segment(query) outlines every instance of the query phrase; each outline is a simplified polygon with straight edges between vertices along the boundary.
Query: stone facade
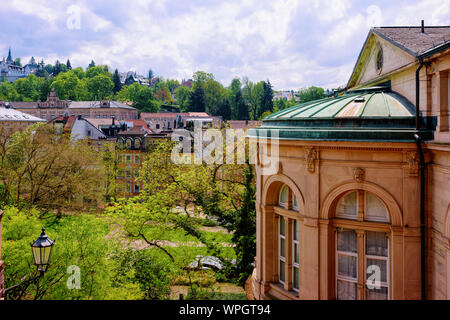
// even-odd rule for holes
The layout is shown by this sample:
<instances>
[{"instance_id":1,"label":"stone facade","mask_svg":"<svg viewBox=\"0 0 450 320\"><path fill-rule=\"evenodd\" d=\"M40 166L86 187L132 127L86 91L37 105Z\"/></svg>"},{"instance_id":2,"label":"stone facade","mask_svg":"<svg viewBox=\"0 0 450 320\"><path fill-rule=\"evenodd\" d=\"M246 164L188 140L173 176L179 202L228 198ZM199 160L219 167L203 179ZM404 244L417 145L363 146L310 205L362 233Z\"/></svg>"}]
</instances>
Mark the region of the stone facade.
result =
<instances>
[{"instance_id":1,"label":"stone facade","mask_svg":"<svg viewBox=\"0 0 450 320\"><path fill-rule=\"evenodd\" d=\"M429 55L419 50L416 55L399 43L381 35L385 30L379 32L371 31L349 82L349 90L389 84L391 90L400 94L415 105L416 93L416 71L419 66L418 56L423 56L424 65L420 72L420 109L422 117L431 117L437 124L433 139L422 143L425 157L425 270L422 271L420 195L420 159L418 147L412 138L408 141L358 141L357 136L347 141L280 139L279 144L279 164L277 173L265 176L259 159L256 165L257 182L257 248L256 267L252 277L252 295L257 299L325 300L345 297L353 299L422 299L422 276L426 284L426 299L450 299L450 164L449 95L450 49L444 47ZM367 287L367 268L377 260L382 267L382 287L373 293ZM375 235L386 235L378 239L378 245L386 249L383 253L370 255L369 239ZM343 234L349 230L354 232L354 249L342 248ZM366 219L375 207L387 215L382 219ZM258 139L258 159L269 151L264 146L265 140ZM349 204L355 205L354 216L347 217L341 213L353 206ZM415 30L401 30L398 35L409 32L408 41L413 38ZM420 39L436 30L425 30L425 34L418 35ZM439 32L446 32L444 27Z\"/></svg>"},{"instance_id":2,"label":"stone facade","mask_svg":"<svg viewBox=\"0 0 450 320\"><path fill-rule=\"evenodd\" d=\"M120 102L104 100L100 101L78 101L60 100L53 88L45 102L38 101L36 102L9 102L9 105L13 108L17 110L43 119L49 121L59 117L68 116L80 116L84 118L105 119L110 119L114 116L116 120L129 120L138 119L138 110L126 104Z\"/></svg>"}]
</instances>

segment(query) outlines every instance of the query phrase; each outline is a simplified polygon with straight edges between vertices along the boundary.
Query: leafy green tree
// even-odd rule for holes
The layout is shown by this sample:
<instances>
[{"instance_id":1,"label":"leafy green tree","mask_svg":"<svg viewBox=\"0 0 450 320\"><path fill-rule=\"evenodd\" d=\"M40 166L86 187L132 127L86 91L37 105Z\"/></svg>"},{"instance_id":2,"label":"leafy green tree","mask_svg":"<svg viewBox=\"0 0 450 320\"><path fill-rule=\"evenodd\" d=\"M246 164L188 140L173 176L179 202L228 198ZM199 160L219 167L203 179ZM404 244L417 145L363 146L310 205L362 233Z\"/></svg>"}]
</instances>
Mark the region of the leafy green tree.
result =
<instances>
[{"instance_id":1,"label":"leafy green tree","mask_svg":"<svg viewBox=\"0 0 450 320\"><path fill-rule=\"evenodd\" d=\"M327 96L324 89L318 87L312 86L308 88L304 88L300 90L297 96L299 97L300 101L300 103L303 103L315 100L326 98Z\"/></svg>"},{"instance_id":2,"label":"leafy green tree","mask_svg":"<svg viewBox=\"0 0 450 320\"><path fill-rule=\"evenodd\" d=\"M117 254L119 248L118 241L113 237L109 236L110 229L105 222L96 217L85 215L64 218L56 223L52 220L39 220L40 214L35 210L24 210L20 211L13 207L8 207L5 211L3 222L5 227L3 237L3 256L6 265L5 272L5 282L7 286L19 283L25 278L30 278L36 275L36 268L33 264L32 256L29 244L33 241L40 232L40 228L45 225L47 235L56 241L51 258L51 264L44 276L22 288L25 292L16 299L53 300L93 300L116 299L141 299L145 296L138 284L131 283L126 277L115 272L118 268L119 262L110 258ZM66 286L71 275L68 271L69 266L75 266L80 269L81 285L79 289L71 290Z\"/></svg>"},{"instance_id":3,"label":"leafy green tree","mask_svg":"<svg viewBox=\"0 0 450 320\"><path fill-rule=\"evenodd\" d=\"M160 106L159 103L154 100L153 94L151 89L145 86L141 85L137 83L133 83L133 84L129 86L125 86L119 93L120 95L124 95L127 101L131 101L134 107L143 112L157 112Z\"/></svg>"},{"instance_id":4,"label":"leafy green tree","mask_svg":"<svg viewBox=\"0 0 450 320\"><path fill-rule=\"evenodd\" d=\"M169 79L165 81L166 88L167 87L171 94L173 94L175 91L180 85L179 81L177 80L173 80Z\"/></svg>"},{"instance_id":5,"label":"leafy green tree","mask_svg":"<svg viewBox=\"0 0 450 320\"><path fill-rule=\"evenodd\" d=\"M46 66L45 64L44 70L50 75L52 75L54 70L54 69L53 65L49 64L47 64Z\"/></svg>"},{"instance_id":6,"label":"leafy green tree","mask_svg":"<svg viewBox=\"0 0 450 320\"><path fill-rule=\"evenodd\" d=\"M13 85L13 84L7 81L4 81L0 83L0 100L7 101L19 101L20 97L20 96Z\"/></svg>"},{"instance_id":7,"label":"leafy green tree","mask_svg":"<svg viewBox=\"0 0 450 320\"><path fill-rule=\"evenodd\" d=\"M164 85L156 92L154 97L159 100L165 102L172 102L172 97L171 93L168 88Z\"/></svg>"},{"instance_id":8,"label":"leafy green tree","mask_svg":"<svg viewBox=\"0 0 450 320\"><path fill-rule=\"evenodd\" d=\"M95 60L91 60L90 64L88 65L87 69L89 69L96 66L95 62L93 61Z\"/></svg>"},{"instance_id":9,"label":"leafy green tree","mask_svg":"<svg viewBox=\"0 0 450 320\"><path fill-rule=\"evenodd\" d=\"M97 75L91 78L89 76L86 80L86 84L90 94L92 98L99 100L103 99L112 94L114 86L114 84L111 80L111 78L107 75Z\"/></svg>"},{"instance_id":10,"label":"leafy green tree","mask_svg":"<svg viewBox=\"0 0 450 320\"><path fill-rule=\"evenodd\" d=\"M69 72L59 73L56 77L51 86L54 88L59 98L65 100L69 99L70 100L77 100L78 97L77 90L76 90L79 85L80 80L76 74L72 71L67 71Z\"/></svg>"},{"instance_id":11,"label":"leafy green tree","mask_svg":"<svg viewBox=\"0 0 450 320\"><path fill-rule=\"evenodd\" d=\"M175 97L177 102L180 107L180 111L183 112L187 112L189 111L190 101L190 97L191 91L188 87L184 86L180 86L176 88L175 93Z\"/></svg>"},{"instance_id":12,"label":"leafy green tree","mask_svg":"<svg viewBox=\"0 0 450 320\"><path fill-rule=\"evenodd\" d=\"M12 83L12 85L19 96L20 101L35 101L40 98L41 94L41 90L45 83L45 79L38 77L33 74L31 74L26 77L18 79Z\"/></svg>"},{"instance_id":13,"label":"leafy green tree","mask_svg":"<svg viewBox=\"0 0 450 320\"><path fill-rule=\"evenodd\" d=\"M92 78L99 75L103 75L111 77L112 76L108 71L106 66L95 66L87 69L85 74L86 78Z\"/></svg>"},{"instance_id":14,"label":"leafy green tree","mask_svg":"<svg viewBox=\"0 0 450 320\"><path fill-rule=\"evenodd\" d=\"M57 134L52 127L44 124L35 124L22 131L16 132L11 135L0 127L0 181L5 191L0 202L13 204L21 209L25 207L33 207L56 211L60 217L63 210L78 210L88 208L95 208L102 203L103 190L97 188L104 183L102 168L96 150L89 146L87 141L79 141L75 144L70 138L70 134Z\"/></svg>"},{"instance_id":15,"label":"leafy green tree","mask_svg":"<svg viewBox=\"0 0 450 320\"><path fill-rule=\"evenodd\" d=\"M65 64L61 64L59 60L57 60L53 69L53 75L56 76L60 73L62 72L66 72L67 70L67 68Z\"/></svg>"},{"instance_id":16,"label":"leafy green tree","mask_svg":"<svg viewBox=\"0 0 450 320\"><path fill-rule=\"evenodd\" d=\"M78 75L77 76L80 80L84 78L85 78L86 75L84 70L82 69L84 68L78 67L71 70L74 74Z\"/></svg>"}]
</instances>

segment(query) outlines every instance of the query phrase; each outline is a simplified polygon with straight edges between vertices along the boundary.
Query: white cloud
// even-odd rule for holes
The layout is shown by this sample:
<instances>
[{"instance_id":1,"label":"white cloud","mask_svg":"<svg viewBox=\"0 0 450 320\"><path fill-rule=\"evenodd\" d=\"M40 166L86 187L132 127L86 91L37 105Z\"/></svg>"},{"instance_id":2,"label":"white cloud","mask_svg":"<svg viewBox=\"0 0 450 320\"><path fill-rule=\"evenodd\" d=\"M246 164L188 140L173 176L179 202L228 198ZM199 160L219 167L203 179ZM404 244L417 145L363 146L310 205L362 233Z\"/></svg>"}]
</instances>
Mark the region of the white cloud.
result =
<instances>
[{"instance_id":1,"label":"white cloud","mask_svg":"<svg viewBox=\"0 0 450 320\"><path fill-rule=\"evenodd\" d=\"M98 0L60 1L56 3L49 0L12 0L0 6L0 13L12 16L19 14L33 17L43 22L38 23L34 20L18 21L12 19L0 37L3 49L12 43L21 51L20 45L27 49L23 56L39 55L33 51L45 52L41 55L48 62L70 58L73 66L86 66L92 59L98 64L107 64L122 71L133 69L145 75L149 68L167 78L187 78L200 69L214 74L218 80L227 85L234 76L246 76L255 81L270 79L276 89L292 89L310 85L332 87L346 83L370 26L409 24L418 25L423 17L428 24L449 24L449 0L437 0L411 1L403 5L395 1L374 5L367 1L343 0L330 1L318 0L250 0L210 1L192 0L188 2L161 0L135 0L131 1L111 0L106 3ZM71 31L66 28L67 8L71 5L79 5L81 9L81 29ZM26 27L26 37L16 31Z\"/></svg>"}]
</instances>

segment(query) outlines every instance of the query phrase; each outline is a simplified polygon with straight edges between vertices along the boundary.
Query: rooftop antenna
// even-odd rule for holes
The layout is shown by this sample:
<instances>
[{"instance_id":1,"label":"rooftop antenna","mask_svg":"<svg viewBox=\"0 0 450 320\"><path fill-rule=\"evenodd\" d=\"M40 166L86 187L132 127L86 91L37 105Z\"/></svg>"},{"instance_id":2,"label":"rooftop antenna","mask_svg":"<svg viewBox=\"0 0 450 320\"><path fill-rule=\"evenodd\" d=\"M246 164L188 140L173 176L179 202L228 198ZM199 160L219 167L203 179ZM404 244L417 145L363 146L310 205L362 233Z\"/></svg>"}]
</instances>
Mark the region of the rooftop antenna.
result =
<instances>
[{"instance_id":1,"label":"rooftop antenna","mask_svg":"<svg viewBox=\"0 0 450 320\"><path fill-rule=\"evenodd\" d=\"M424 33L425 33L425 27L424 20L421 20L421 32Z\"/></svg>"}]
</instances>

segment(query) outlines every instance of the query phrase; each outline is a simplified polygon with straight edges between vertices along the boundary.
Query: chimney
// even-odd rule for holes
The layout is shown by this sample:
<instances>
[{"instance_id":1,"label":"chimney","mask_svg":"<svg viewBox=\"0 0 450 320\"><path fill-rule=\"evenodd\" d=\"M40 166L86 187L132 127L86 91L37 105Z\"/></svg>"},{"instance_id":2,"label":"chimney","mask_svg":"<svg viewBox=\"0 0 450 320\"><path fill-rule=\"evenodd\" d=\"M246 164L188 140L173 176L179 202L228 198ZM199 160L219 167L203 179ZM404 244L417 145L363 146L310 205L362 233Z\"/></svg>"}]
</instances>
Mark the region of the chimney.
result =
<instances>
[{"instance_id":1,"label":"chimney","mask_svg":"<svg viewBox=\"0 0 450 320\"><path fill-rule=\"evenodd\" d=\"M421 32L424 33L425 33L425 27L424 20L422 20L421 23Z\"/></svg>"}]
</instances>

